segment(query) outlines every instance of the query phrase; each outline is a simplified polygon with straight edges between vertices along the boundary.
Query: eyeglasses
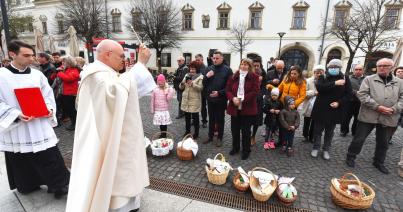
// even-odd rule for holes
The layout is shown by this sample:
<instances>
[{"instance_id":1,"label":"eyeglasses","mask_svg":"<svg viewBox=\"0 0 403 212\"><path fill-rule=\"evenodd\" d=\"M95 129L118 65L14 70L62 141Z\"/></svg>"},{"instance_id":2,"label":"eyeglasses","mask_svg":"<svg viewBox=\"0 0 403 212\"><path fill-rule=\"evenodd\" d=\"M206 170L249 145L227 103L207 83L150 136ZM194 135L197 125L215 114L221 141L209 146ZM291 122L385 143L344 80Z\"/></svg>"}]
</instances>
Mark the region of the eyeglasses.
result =
<instances>
[{"instance_id":1,"label":"eyeglasses","mask_svg":"<svg viewBox=\"0 0 403 212\"><path fill-rule=\"evenodd\" d=\"M384 68L391 67L393 65L377 65L378 68Z\"/></svg>"}]
</instances>

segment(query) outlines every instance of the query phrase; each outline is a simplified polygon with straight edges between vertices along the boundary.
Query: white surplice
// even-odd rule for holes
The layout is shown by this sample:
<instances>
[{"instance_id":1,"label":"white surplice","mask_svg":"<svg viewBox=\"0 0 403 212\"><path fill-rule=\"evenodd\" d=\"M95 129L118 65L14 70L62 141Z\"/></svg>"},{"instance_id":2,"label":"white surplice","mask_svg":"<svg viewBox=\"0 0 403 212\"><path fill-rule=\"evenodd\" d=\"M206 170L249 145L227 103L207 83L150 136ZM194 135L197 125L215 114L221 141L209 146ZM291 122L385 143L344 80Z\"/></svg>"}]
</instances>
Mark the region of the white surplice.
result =
<instances>
[{"instance_id":1,"label":"white surplice","mask_svg":"<svg viewBox=\"0 0 403 212\"><path fill-rule=\"evenodd\" d=\"M4 151L17 153L38 152L47 149L56 145L58 140L54 132L53 127L57 125L56 115L56 106L53 92L45 76L38 70L32 68L30 73L17 74L12 72L6 68L0 68L0 151ZM50 118L37 118L30 121L29 122L15 121L21 113L21 110L13 89L25 88L35 87L40 88L40 89L48 109L53 111L54 116Z\"/></svg>"}]
</instances>

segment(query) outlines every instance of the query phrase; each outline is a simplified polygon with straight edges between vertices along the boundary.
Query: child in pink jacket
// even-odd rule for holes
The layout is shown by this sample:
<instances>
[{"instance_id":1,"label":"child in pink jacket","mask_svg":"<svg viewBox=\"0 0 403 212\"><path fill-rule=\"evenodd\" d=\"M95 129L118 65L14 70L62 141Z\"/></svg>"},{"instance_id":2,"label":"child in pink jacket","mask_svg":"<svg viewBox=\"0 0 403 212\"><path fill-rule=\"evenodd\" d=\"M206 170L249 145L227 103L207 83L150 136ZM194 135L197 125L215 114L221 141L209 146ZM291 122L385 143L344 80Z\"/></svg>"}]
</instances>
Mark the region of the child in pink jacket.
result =
<instances>
[{"instance_id":1,"label":"child in pink jacket","mask_svg":"<svg viewBox=\"0 0 403 212\"><path fill-rule=\"evenodd\" d=\"M153 120L153 124L155 125L159 125L161 131L167 131L167 125L171 124L172 123L169 112L169 101L173 98L174 92L174 90L168 86L168 85L163 74L160 74L157 78L157 83L158 87L154 89L154 90L151 96L151 111L154 115ZM166 137L166 133L161 133L161 137L165 138Z\"/></svg>"}]
</instances>

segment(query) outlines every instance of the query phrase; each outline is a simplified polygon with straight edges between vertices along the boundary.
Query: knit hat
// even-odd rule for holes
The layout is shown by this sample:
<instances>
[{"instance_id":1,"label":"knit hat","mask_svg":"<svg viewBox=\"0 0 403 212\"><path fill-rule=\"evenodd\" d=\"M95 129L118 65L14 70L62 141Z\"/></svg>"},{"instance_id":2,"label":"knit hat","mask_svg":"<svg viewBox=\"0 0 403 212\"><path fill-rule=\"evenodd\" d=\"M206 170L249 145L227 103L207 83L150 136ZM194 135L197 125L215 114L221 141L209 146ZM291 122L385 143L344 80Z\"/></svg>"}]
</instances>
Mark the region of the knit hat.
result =
<instances>
[{"instance_id":1,"label":"knit hat","mask_svg":"<svg viewBox=\"0 0 403 212\"><path fill-rule=\"evenodd\" d=\"M330 66L336 66L341 68L342 66L342 61L339 59L332 59L327 65L328 69Z\"/></svg>"},{"instance_id":2,"label":"knit hat","mask_svg":"<svg viewBox=\"0 0 403 212\"><path fill-rule=\"evenodd\" d=\"M164 75L163 74L159 74L157 78L157 82L163 81L164 83L165 81L166 80Z\"/></svg>"},{"instance_id":3,"label":"knit hat","mask_svg":"<svg viewBox=\"0 0 403 212\"><path fill-rule=\"evenodd\" d=\"M271 95L274 95L279 96L279 89L277 88L273 88L271 91Z\"/></svg>"},{"instance_id":4,"label":"knit hat","mask_svg":"<svg viewBox=\"0 0 403 212\"><path fill-rule=\"evenodd\" d=\"M324 70L326 70L325 66L321 65L316 65L315 67L314 65L313 71L320 70L326 71Z\"/></svg>"}]
</instances>

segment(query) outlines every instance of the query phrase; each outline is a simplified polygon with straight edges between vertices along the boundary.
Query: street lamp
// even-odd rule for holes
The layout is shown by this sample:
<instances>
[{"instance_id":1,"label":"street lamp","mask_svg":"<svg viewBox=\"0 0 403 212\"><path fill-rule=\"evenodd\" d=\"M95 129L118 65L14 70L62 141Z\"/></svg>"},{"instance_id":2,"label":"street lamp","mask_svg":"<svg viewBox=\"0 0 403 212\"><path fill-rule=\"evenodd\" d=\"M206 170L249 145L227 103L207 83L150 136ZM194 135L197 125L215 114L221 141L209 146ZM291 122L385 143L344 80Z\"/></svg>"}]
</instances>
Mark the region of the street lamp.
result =
<instances>
[{"instance_id":1,"label":"street lamp","mask_svg":"<svg viewBox=\"0 0 403 212\"><path fill-rule=\"evenodd\" d=\"M280 38L279 48L278 53L278 57L280 57L280 53L281 49L282 41L283 36L287 33L284 32L280 32L276 34L280 35L279 36Z\"/></svg>"}]
</instances>

